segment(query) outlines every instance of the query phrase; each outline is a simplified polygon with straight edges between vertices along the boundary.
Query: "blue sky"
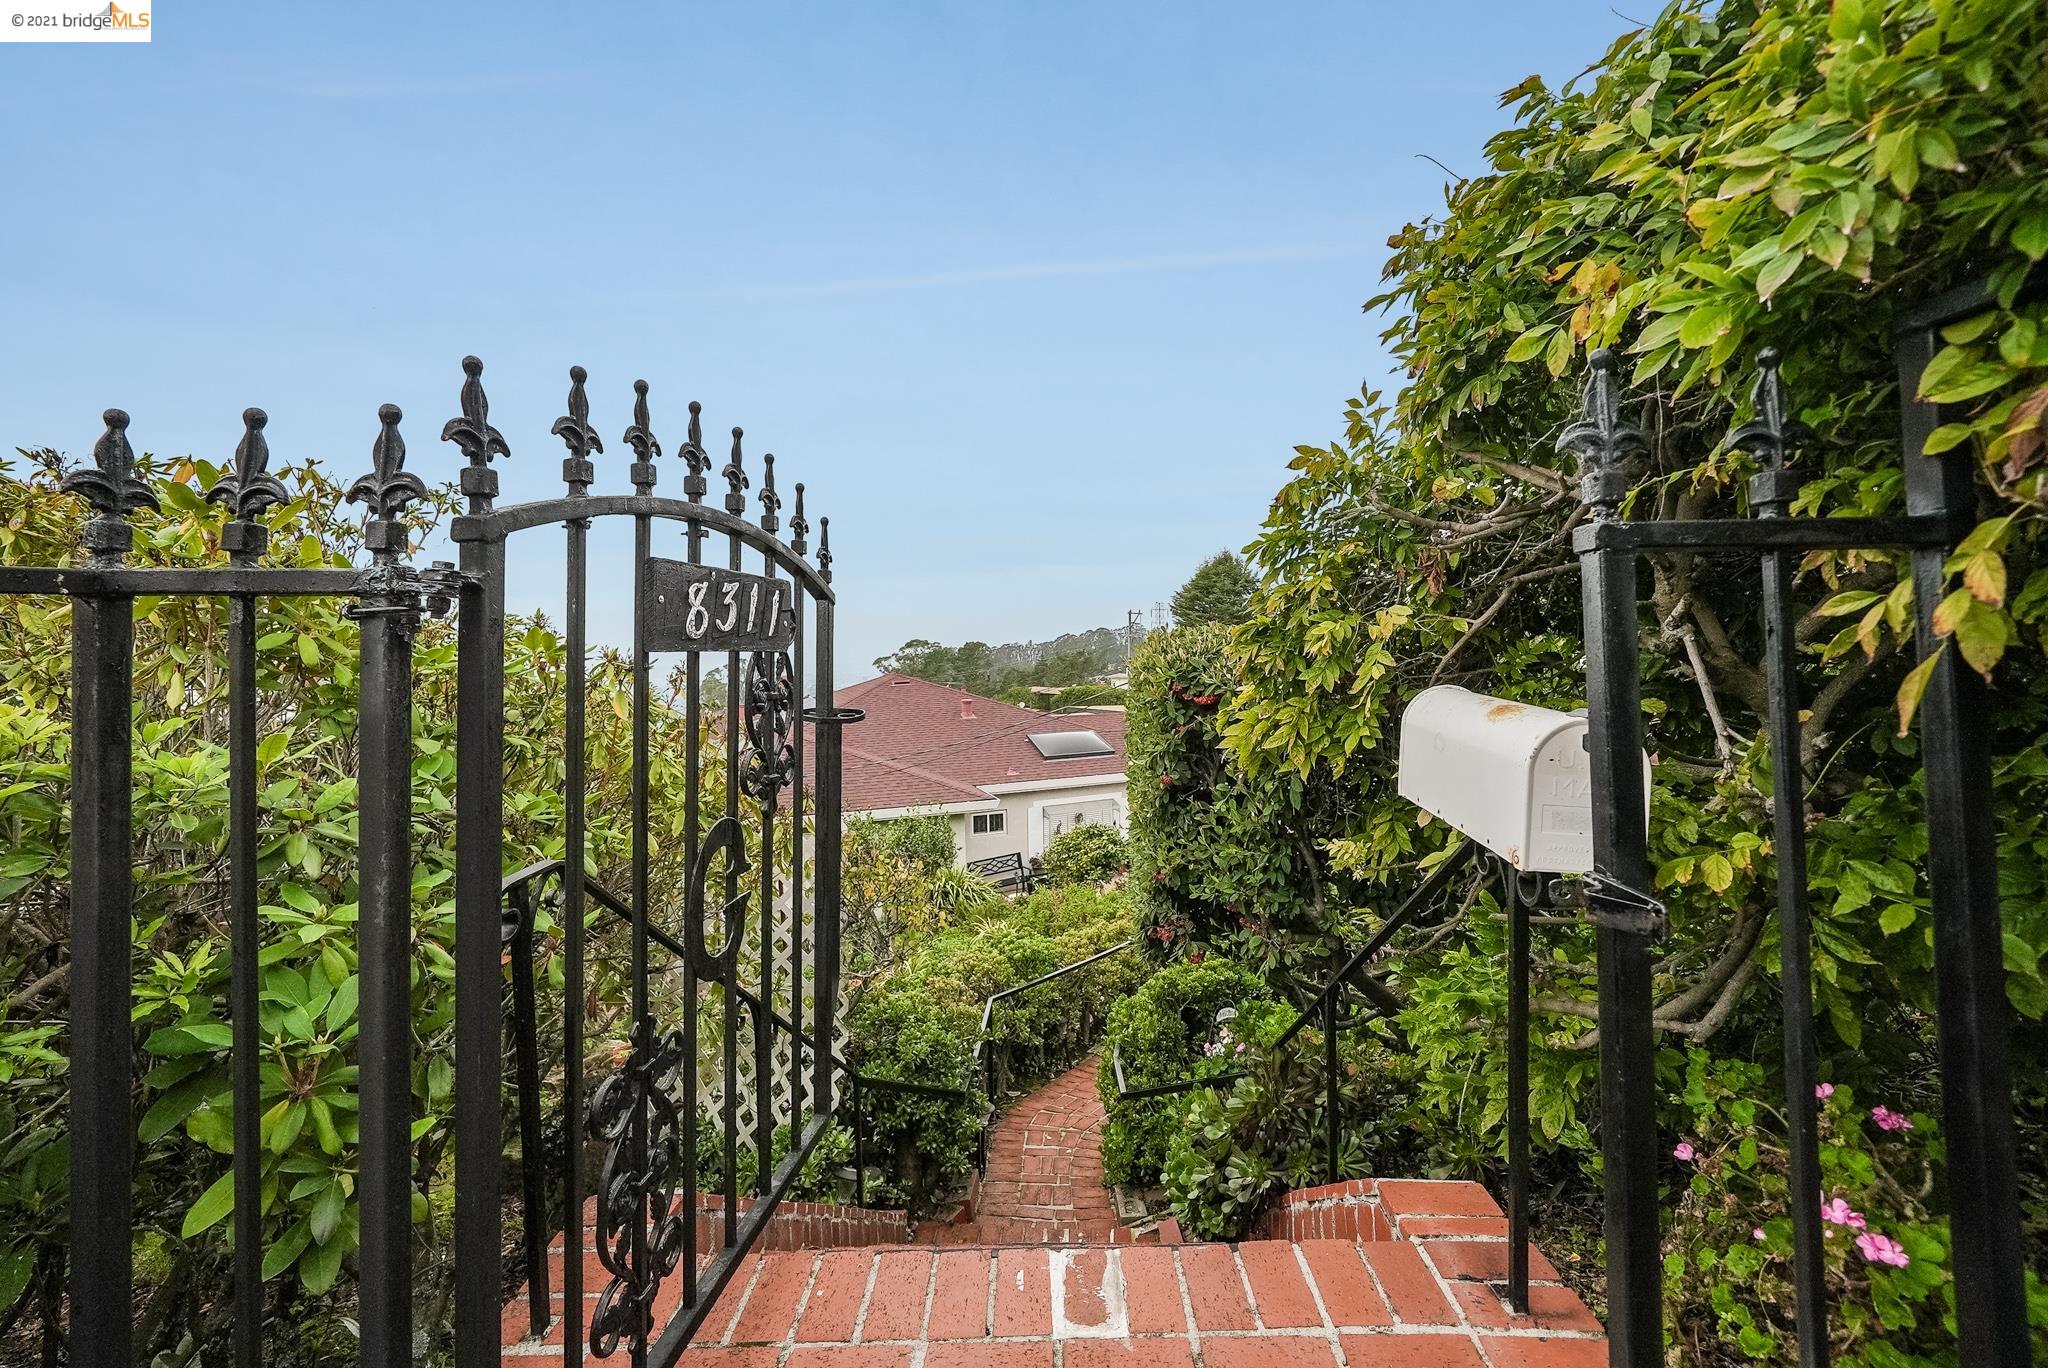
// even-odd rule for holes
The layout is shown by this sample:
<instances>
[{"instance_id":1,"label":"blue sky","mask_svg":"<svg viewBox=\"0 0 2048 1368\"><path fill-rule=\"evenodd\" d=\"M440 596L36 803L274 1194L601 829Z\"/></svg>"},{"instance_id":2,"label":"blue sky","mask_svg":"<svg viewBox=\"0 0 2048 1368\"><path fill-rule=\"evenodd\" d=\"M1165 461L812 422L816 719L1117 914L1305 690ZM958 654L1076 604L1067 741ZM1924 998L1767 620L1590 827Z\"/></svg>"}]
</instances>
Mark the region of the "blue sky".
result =
<instances>
[{"instance_id":1,"label":"blue sky","mask_svg":"<svg viewBox=\"0 0 2048 1368\"><path fill-rule=\"evenodd\" d=\"M906 638L1018 640L1111 623L1168 596L1202 557L1253 535L1296 443L1326 441L1358 383L1388 378L1375 319L1365 315L1391 231L1441 205L1442 164L1469 174L1503 118L1494 97L1533 71L1560 80L1588 64L1627 23L1602 0L1439 0L1435 4L959 3L617 6L202 6L174 0L156 13L149 46L0 46L0 166L11 194L0 228L5 287L0 443L90 451L103 406L128 408L139 448L226 458L246 404L267 407L276 459L318 456L349 476L365 468L381 401L403 406L412 470L444 480L459 461L437 432L455 409L461 355L476 351L512 458L499 464L507 500L558 492L566 366L589 367L602 489L623 491L632 378L650 380L656 431L673 450L694 397L714 435L743 424L752 469L765 449L833 520L845 679ZM559 609L559 551L528 540L513 571L513 607ZM599 593L593 630L615 640L628 631L623 595ZM626 564L615 544L596 553L600 585Z\"/></svg>"}]
</instances>

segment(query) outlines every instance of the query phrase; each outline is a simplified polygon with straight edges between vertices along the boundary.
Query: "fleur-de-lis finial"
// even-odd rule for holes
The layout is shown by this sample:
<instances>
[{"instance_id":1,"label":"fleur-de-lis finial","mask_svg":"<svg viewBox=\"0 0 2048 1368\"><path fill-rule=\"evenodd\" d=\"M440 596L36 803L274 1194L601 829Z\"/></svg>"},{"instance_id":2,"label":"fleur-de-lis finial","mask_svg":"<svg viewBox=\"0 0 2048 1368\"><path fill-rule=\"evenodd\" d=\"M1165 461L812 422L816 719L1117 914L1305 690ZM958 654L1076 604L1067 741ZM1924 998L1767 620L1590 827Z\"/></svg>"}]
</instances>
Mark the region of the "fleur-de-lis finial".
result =
<instances>
[{"instance_id":1,"label":"fleur-de-lis finial","mask_svg":"<svg viewBox=\"0 0 2048 1368\"><path fill-rule=\"evenodd\" d=\"M707 476L712 462L702 445L701 404L693 399L689 404L689 420L686 442L681 454L686 458L687 468L684 483L686 497L693 502L701 502L708 490Z\"/></svg>"},{"instance_id":2,"label":"fleur-de-lis finial","mask_svg":"<svg viewBox=\"0 0 2048 1368\"><path fill-rule=\"evenodd\" d=\"M85 526L84 541L94 563L115 564L131 549L133 536L127 517L135 508L159 508L158 500L147 484L134 474L135 460L126 432L130 419L125 411L109 408L102 413L106 429L93 448L92 467L78 469L65 476L59 488L85 498L98 515Z\"/></svg>"},{"instance_id":3,"label":"fleur-de-lis finial","mask_svg":"<svg viewBox=\"0 0 2048 1368\"><path fill-rule=\"evenodd\" d=\"M820 538L817 559L817 564L822 578L828 585L833 581L831 568L833 559L829 541L829 517L820 517Z\"/></svg>"},{"instance_id":4,"label":"fleur-de-lis finial","mask_svg":"<svg viewBox=\"0 0 2048 1368\"><path fill-rule=\"evenodd\" d=\"M469 462L461 477L461 491L470 498L470 514L487 513L498 491L498 481L489 464L493 456L509 456L509 448L503 437L488 421L488 401L481 380L483 364L477 356L464 356L461 364L466 378L460 392L461 416L447 421L442 432L442 440L456 443Z\"/></svg>"},{"instance_id":5,"label":"fleur-de-lis finial","mask_svg":"<svg viewBox=\"0 0 2048 1368\"><path fill-rule=\"evenodd\" d=\"M255 521L267 507L285 502L289 496L280 482L266 472L270 452L263 432L268 416L259 408L250 407L243 412L244 433L236 448L232 472L217 480L207 494L207 500L227 504L232 520L223 531L223 546L234 556L247 560L260 553L267 542L267 530Z\"/></svg>"},{"instance_id":6,"label":"fleur-de-lis finial","mask_svg":"<svg viewBox=\"0 0 2048 1368\"><path fill-rule=\"evenodd\" d=\"M799 556L807 553L807 537L810 526L806 517L804 504L805 486L801 481L794 485L795 499L795 508L789 525L792 535L791 549Z\"/></svg>"},{"instance_id":7,"label":"fleur-de-lis finial","mask_svg":"<svg viewBox=\"0 0 2048 1368\"><path fill-rule=\"evenodd\" d=\"M760 523L763 530L772 533L778 531L780 524L778 516L782 501L774 483L774 455L770 453L763 456L764 468L763 484L758 496L762 512Z\"/></svg>"},{"instance_id":8,"label":"fleur-de-lis finial","mask_svg":"<svg viewBox=\"0 0 2048 1368\"><path fill-rule=\"evenodd\" d=\"M662 452L652 430L648 400L649 384L643 379L636 379L633 385L635 396L633 424L623 433L623 440L635 451L637 459L630 468L629 474L637 494L644 496L651 493L656 477L655 460Z\"/></svg>"},{"instance_id":9,"label":"fleur-de-lis finial","mask_svg":"<svg viewBox=\"0 0 2048 1368\"><path fill-rule=\"evenodd\" d=\"M743 429L737 426L732 429L732 443L730 459L721 472L729 487L724 500L727 511L737 515L744 514L746 502L743 491L751 485L749 479L744 471L742 449Z\"/></svg>"},{"instance_id":10,"label":"fleur-de-lis finial","mask_svg":"<svg viewBox=\"0 0 2048 1368\"><path fill-rule=\"evenodd\" d=\"M1582 417L1566 428L1557 441L1557 450L1576 454L1580 459L1582 501L1591 506L1597 519L1612 518L1629 486L1624 464L1629 456L1648 450L1641 431L1621 421L1614 374L1617 359L1612 351L1602 347L1589 356L1589 372L1582 393Z\"/></svg>"},{"instance_id":11,"label":"fleur-de-lis finial","mask_svg":"<svg viewBox=\"0 0 2048 1368\"><path fill-rule=\"evenodd\" d=\"M1786 418L1780 374L1780 354L1773 348L1765 348L1758 354L1758 376L1752 391L1753 419L1729 433L1728 445L1757 457L1762 467L1748 485L1753 510L1758 516L1782 516L1796 496L1800 482L1796 473L1786 468L1787 459L1809 435L1801 423Z\"/></svg>"},{"instance_id":12,"label":"fleur-de-lis finial","mask_svg":"<svg viewBox=\"0 0 2048 1368\"><path fill-rule=\"evenodd\" d=\"M589 421L590 405L584 388L588 373L581 365L571 365L569 372L571 383L567 401L568 414L555 420L551 432L565 441L569 454L564 460L563 475L571 497L583 497L594 478L594 467L588 458L592 452L603 453L601 438Z\"/></svg>"},{"instance_id":13,"label":"fleur-de-lis finial","mask_svg":"<svg viewBox=\"0 0 2048 1368\"><path fill-rule=\"evenodd\" d=\"M370 512L366 527L366 544L382 559L403 547L404 533L397 520L408 504L426 495L425 487L417 476L404 470L405 445L398 427L402 414L398 406L386 403L378 408L380 430L373 447L373 471L358 478L347 492L348 502L363 502Z\"/></svg>"}]
</instances>

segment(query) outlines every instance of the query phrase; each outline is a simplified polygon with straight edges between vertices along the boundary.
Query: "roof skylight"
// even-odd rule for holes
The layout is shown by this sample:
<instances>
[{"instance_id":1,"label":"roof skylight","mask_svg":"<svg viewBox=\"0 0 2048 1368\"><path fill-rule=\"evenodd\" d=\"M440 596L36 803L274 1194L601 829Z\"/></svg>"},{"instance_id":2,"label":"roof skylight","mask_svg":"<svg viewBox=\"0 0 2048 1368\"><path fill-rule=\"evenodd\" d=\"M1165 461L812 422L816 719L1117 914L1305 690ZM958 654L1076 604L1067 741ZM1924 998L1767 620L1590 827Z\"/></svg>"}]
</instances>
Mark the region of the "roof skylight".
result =
<instances>
[{"instance_id":1,"label":"roof skylight","mask_svg":"<svg viewBox=\"0 0 2048 1368\"><path fill-rule=\"evenodd\" d=\"M1028 738L1045 760L1062 760L1114 754L1114 748L1092 729L1062 732L1031 734Z\"/></svg>"}]
</instances>

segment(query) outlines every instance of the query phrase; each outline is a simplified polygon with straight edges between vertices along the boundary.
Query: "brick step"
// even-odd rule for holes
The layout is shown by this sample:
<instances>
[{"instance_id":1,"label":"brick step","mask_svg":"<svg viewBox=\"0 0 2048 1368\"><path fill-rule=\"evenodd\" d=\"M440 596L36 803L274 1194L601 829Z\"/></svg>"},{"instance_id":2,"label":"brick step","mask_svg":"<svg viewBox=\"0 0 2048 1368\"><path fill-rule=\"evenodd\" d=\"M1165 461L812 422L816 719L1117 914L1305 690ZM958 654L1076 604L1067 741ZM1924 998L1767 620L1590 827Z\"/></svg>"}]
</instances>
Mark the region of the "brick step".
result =
<instances>
[{"instance_id":1,"label":"brick step","mask_svg":"<svg viewBox=\"0 0 2048 1368\"><path fill-rule=\"evenodd\" d=\"M1596 1368L1607 1361L1601 1327L1569 1289L1547 1280L1532 1287L1534 1315L1513 1315L1483 1274L1506 1255L1473 1257L1463 1246L1502 1242L1468 1239L1257 1241L1238 1244L1053 1248L907 1248L771 1253L749 1261L714 1308L689 1355L699 1368L746 1368L780 1361L801 1368L866 1368L921 1361L929 1368L1050 1368L1056 1343L1062 1368L1193 1365L1197 1343L1205 1368L1393 1368ZM545 1344L509 1345L504 1362L528 1367L560 1351Z\"/></svg>"}]
</instances>

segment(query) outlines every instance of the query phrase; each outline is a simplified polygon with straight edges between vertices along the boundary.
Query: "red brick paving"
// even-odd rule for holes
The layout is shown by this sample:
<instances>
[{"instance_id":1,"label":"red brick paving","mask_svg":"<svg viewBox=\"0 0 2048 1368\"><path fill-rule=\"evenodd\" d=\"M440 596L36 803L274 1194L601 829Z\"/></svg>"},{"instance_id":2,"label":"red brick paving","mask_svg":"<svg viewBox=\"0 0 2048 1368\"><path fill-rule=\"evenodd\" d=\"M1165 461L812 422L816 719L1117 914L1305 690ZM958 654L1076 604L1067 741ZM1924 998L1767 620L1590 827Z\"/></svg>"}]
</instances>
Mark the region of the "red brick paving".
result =
<instances>
[{"instance_id":1,"label":"red brick paving","mask_svg":"<svg viewBox=\"0 0 2048 1368\"><path fill-rule=\"evenodd\" d=\"M1470 1368L1602 1368L1607 1348L1598 1323L1540 1255L1532 1255L1531 1315L1512 1315L1501 1300L1507 1248L1498 1208L1476 1184L1355 1180L1288 1194L1261 1227L1269 1237L1240 1243L1135 1245L1115 1222L1101 1178L1097 1145L1101 1120L1092 1059L1013 1107L996 1129L992 1170L977 1220L915 1245L764 1253L740 1266L683 1361L685 1368ZM506 1307L506 1367L561 1362L560 1294L556 1320L542 1339L519 1339L527 1321L523 1296Z\"/></svg>"},{"instance_id":2,"label":"red brick paving","mask_svg":"<svg viewBox=\"0 0 2048 1368\"><path fill-rule=\"evenodd\" d=\"M1010 1106L999 1118L990 1135L988 1169L979 1187L974 1220L950 1226L925 1225L916 1234L917 1242L952 1245L1035 1244L1106 1244L1122 1242L1100 1155L1100 1133L1106 1115L1095 1084L1099 1060L1091 1057Z\"/></svg>"}]
</instances>

